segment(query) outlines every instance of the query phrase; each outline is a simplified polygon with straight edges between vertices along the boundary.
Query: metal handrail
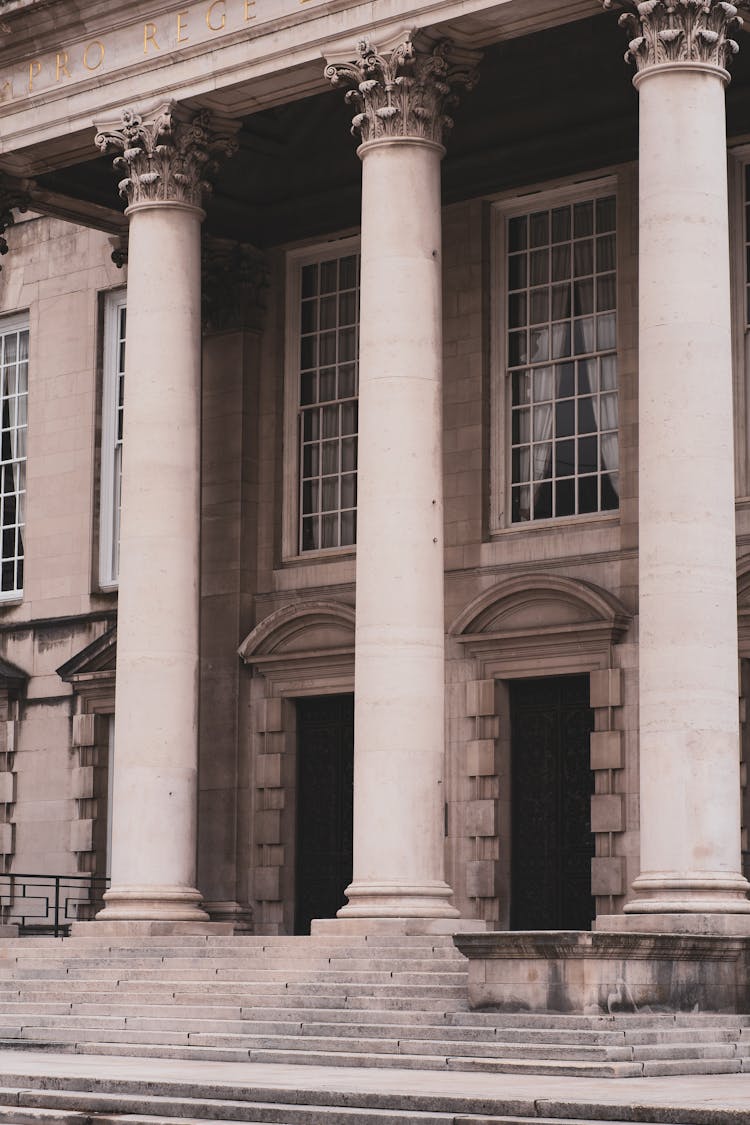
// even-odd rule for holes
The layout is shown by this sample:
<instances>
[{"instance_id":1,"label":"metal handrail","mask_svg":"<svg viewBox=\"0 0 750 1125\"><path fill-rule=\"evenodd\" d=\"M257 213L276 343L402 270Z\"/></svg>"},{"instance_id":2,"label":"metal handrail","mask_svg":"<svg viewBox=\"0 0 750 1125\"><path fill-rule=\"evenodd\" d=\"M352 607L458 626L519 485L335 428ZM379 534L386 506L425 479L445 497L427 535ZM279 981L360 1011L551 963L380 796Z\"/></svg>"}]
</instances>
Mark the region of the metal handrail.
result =
<instances>
[{"instance_id":1,"label":"metal handrail","mask_svg":"<svg viewBox=\"0 0 750 1125\"><path fill-rule=\"evenodd\" d=\"M68 875L12 872L0 875L0 917L3 923L18 925L20 934L48 935L56 937L69 935L72 921L81 920L83 915L99 903L110 882L109 878L92 874Z\"/></svg>"}]
</instances>

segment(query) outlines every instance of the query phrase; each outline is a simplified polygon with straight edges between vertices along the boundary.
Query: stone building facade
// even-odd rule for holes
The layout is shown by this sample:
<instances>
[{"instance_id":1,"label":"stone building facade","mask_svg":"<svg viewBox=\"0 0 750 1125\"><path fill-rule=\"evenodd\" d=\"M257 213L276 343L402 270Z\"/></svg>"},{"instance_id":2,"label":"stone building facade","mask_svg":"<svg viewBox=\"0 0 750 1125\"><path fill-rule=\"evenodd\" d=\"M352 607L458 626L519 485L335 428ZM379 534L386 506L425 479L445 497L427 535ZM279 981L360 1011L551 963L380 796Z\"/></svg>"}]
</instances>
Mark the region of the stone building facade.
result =
<instances>
[{"instance_id":1,"label":"stone building facade","mask_svg":"<svg viewBox=\"0 0 750 1125\"><path fill-rule=\"evenodd\" d=\"M750 491L747 332L750 285L750 60L734 5L688 0L601 4L599 0L209 0L135 0L124 15L102 0L9 0L0 7L0 166L7 245L0 281L3 387L0 632L0 846L4 872L112 876L98 925L229 923L243 933L304 933L315 918L356 927L577 929L691 917L709 930L740 926L750 909L741 865L747 824L744 697L750 684Z\"/></svg>"}]
</instances>

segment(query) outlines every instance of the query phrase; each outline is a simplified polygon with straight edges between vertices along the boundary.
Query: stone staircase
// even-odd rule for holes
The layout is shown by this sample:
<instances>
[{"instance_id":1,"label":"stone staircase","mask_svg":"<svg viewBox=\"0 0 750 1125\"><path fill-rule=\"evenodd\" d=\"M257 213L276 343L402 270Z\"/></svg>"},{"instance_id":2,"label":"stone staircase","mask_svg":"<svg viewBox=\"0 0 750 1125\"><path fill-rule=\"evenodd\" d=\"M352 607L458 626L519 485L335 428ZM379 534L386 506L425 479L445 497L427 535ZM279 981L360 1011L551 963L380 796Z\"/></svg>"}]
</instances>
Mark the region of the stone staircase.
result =
<instances>
[{"instance_id":1,"label":"stone staircase","mask_svg":"<svg viewBox=\"0 0 750 1125\"><path fill-rule=\"evenodd\" d=\"M0 942L0 1048L53 1049L86 1054L275 1063L609 1077L735 1073L750 1069L750 1016L650 1013L608 1016L574 1016L468 1011L466 962L448 938L327 936L294 938L185 936L178 939L25 938Z\"/></svg>"},{"instance_id":2,"label":"stone staircase","mask_svg":"<svg viewBox=\"0 0 750 1125\"><path fill-rule=\"evenodd\" d=\"M646 1104L558 1095L543 1097L493 1096L430 1091L397 1093L358 1089L338 1092L318 1085L288 1087L213 1080L133 1077L129 1078L47 1075L21 1069L16 1074L3 1073L0 1091L0 1124L10 1125L217 1125L221 1122L248 1125L482 1125L609 1125L614 1122L649 1125L746 1125L748 1112L725 1105L691 1105L689 1098Z\"/></svg>"}]
</instances>

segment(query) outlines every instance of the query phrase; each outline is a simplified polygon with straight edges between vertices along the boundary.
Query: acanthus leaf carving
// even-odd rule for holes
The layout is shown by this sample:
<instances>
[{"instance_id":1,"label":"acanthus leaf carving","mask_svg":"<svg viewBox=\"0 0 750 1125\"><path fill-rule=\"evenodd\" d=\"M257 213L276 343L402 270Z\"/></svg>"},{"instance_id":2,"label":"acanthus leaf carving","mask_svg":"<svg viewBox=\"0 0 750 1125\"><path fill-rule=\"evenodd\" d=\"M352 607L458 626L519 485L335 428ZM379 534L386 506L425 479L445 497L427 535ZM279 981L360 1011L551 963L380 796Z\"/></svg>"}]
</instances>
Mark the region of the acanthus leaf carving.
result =
<instances>
[{"instance_id":1,"label":"acanthus leaf carving","mask_svg":"<svg viewBox=\"0 0 750 1125\"><path fill-rule=\"evenodd\" d=\"M94 141L103 153L118 152L113 161L114 169L123 176L118 185L120 194L130 206L148 202L180 202L200 208L212 189L212 179L218 167L220 157L232 156L238 147L234 137L237 127L234 123L218 122L206 109L189 115L172 101L158 107L147 115L132 108L125 109L118 124L100 126Z\"/></svg>"},{"instance_id":2,"label":"acanthus leaf carving","mask_svg":"<svg viewBox=\"0 0 750 1125\"><path fill-rule=\"evenodd\" d=\"M424 139L440 144L453 123L448 111L458 100L453 88L460 85L470 90L478 81L479 53L458 49L446 38L432 43L416 40L416 33L411 33L390 52L380 54L368 40L362 39L357 43L357 60L331 63L325 67L325 77L335 84L343 83L351 86L345 100L355 108L351 130L354 135L359 134L363 143L395 137Z\"/></svg>"},{"instance_id":3,"label":"acanthus leaf carving","mask_svg":"<svg viewBox=\"0 0 750 1125\"><path fill-rule=\"evenodd\" d=\"M733 36L744 25L738 7L746 5L744 0L739 5L722 0L603 0L604 8L621 10L619 22L631 38L624 58L641 71L653 66L678 62L704 63L726 70L740 48Z\"/></svg>"}]
</instances>

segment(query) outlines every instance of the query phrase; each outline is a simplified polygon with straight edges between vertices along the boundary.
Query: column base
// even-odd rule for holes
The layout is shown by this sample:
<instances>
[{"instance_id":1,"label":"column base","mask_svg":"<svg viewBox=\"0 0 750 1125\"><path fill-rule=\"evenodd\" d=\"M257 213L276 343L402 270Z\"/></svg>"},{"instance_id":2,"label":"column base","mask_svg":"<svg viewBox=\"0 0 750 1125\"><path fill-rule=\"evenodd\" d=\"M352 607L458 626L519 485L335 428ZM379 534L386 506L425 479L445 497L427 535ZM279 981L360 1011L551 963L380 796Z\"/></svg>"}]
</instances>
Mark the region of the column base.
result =
<instances>
[{"instance_id":1,"label":"column base","mask_svg":"<svg viewBox=\"0 0 750 1125\"><path fill-rule=\"evenodd\" d=\"M186 886L145 886L114 887L104 893L105 908L96 915L96 922L194 922L209 923L209 915L199 907L203 899L200 892Z\"/></svg>"},{"instance_id":2,"label":"column base","mask_svg":"<svg viewBox=\"0 0 750 1125\"><path fill-rule=\"evenodd\" d=\"M230 923L233 927L233 932L237 934L251 934L255 932L253 922L253 910L248 904L243 904L233 901L204 901L202 906L212 922Z\"/></svg>"},{"instance_id":3,"label":"column base","mask_svg":"<svg viewBox=\"0 0 750 1125\"><path fill-rule=\"evenodd\" d=\"M642 916L651 914L664 915L676 914L731 915L750 915L750 901L747 896L750 891L750 885L740 873L714 872L686 872L682 875L665 872L647 872L640 875L634 880L632 888L635 898L624 906L624 914Z\"/></svg>"},{"instance_id":4,"label":"column base","mask_svg":"<svg viewBox=\"0 0 750 1125\"><path fill-rule=\"evenodd\" d=\"M451 919L459 917L459 911L451 904L452 890L445 882L437 881L417 885L392 882L352 882L345 892L349 902L337 912L337 919L394 919L417 918Z\"/></svg>"},{"instance_id":5,"label":"column base","mask_svg":"<svg viewBox=\"0 0 750 1125\"><path fill-rule=\"evenodd\" d=\"M464 933L484 933L489 926L484 920L463 918L407 917L372 918L362 917L338 917L334 918L316 919L311 922L311 936L358 936L373 937L394 935L399 936L419 936L423 935L448 936Z\"/></svg>"}]
</instances>

